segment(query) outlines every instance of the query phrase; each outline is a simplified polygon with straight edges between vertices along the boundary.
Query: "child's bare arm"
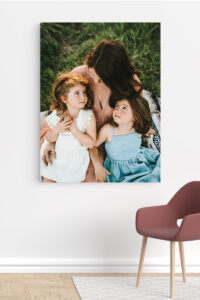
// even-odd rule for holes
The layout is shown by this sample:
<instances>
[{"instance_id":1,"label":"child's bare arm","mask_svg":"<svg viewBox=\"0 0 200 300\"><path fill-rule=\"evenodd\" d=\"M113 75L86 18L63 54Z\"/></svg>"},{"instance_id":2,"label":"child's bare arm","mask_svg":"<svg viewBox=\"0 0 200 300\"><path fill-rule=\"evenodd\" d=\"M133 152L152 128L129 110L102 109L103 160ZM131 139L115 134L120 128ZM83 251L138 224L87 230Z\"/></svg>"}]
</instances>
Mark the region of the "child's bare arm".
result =
<instances>
[{"instance_id":1,"label":"child's bare arm","mask_svg":"<svg viewBox=\"0 0 200 300\"><path fill-rule=\"evenodd\" d=\"M99 159L98 151L97 147L99 146L108 139L111 133L111 126L108 124L106 124L100 129L96 143L94 148L90 149L90 156L94 166L96 178L97 182L105 182L106 180L106 173L110 175L112 174L106 170L102 164Z\"/></svg>"},{"instance_id":2,"label":"child's bare arm","mask_svg":"<svg viewBox=\"0 0 200 300\"><path fill-rule=\"evenodd\" d=\"M101 127L98 133L97 139L95 145L95 147L99 147L102 143L107 142L111 139L112 135L112 126L110 124L106 124L102 127Z\"/></svg>"},{"instance_id":3,"label":"child's bare arm","mask_svg":"<svg viewBox=\"0 0 200 300\"><path fill-rule=\"evenodd\" d=\"M96 119L94 115L95 114L92 114L92 118L87 128L86 127L86 132L84 133L77 128L76 124L75 119L71 121L68 125L69 130L72 132L72 133L78 140L81 144L88 147L89 148L93 148L96 141Z\"/></svg>"}]
</instances>

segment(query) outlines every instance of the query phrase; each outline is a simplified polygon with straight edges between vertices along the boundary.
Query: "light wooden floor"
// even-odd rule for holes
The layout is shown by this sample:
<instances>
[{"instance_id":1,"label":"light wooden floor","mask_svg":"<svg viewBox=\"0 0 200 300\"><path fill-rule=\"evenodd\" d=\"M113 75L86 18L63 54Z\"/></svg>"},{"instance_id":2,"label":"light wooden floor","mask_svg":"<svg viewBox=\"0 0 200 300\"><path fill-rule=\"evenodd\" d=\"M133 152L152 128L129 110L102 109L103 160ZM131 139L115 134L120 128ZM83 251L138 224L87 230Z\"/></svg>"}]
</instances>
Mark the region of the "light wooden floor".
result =
<instances>
[{"instance_id":1,"label":"light wooden floor","mask_svg":"<svg viewBox=\"0 0 200 300\"><path fill-rule=\"evenodd\" d=\"M136 274L126 274L121 274L0 274L0 300L80 300L77 292L72 280L72 276L136 276ZM167 274L144 274L141 276L170 276ZM200 274L187 274L187 276L200 276ZM181 276L179 273L177 276Z\"/></svg>"}]
</instances>

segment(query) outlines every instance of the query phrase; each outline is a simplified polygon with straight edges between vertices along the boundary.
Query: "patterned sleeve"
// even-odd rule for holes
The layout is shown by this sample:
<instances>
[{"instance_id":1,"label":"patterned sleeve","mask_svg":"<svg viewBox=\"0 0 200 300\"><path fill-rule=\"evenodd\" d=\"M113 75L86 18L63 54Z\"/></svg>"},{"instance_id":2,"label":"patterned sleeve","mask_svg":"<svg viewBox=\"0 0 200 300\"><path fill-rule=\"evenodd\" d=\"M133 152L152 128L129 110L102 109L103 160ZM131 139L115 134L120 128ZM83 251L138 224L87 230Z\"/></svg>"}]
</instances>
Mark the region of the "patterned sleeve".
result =
<instances>
[{"instance_id":1,"label":"patterned sleeve","mask_svg":"<svg viewBox=\"0 0 200 300\"><path fill-rule=\"evenodd\" d=\"M154 98L153 100L151 93L145 90L143 90L143 97L148 101L151 114L152 118L152 124L151 128L155 130L156 132L156 134L151 136L150 138L144 137L143 138L143 145L148 148L150 148L159 152L161 151L161 147L160 126L160 99L155 99L157 100L156 102Z\"/></svg>"},{"instance_id":2,"label":"patterned sleeve","mask_svg":"<svg viewBox=\"0 0 200 300\"><path fill-rule=\"evenodd\" d=\"M91 110L87 110L87 115L86 128L89 126L91 120L93 115L93 111Z\"/></svg>"},{"instance_id":3,"label":"patterned sleeve","mask_svg":"<svg viewBox=\"0 0 200 300\"><path fill-rule=\"evenodd\" d=\"M46 119L45 119L50 128L51 128L55 127L58 122L60 118L60 117L57 116L57 114L56 110L53 110L51 114L46 117Z\"/></svg>"},{"instance_id":4,"label":"patterned sleeve","mask_svg":"<svg viewBox=\"0 0 200 300\"><path fill-rule=\"evenodd\" d=\"M83 132L85 132L90 123L91 120L93 115L93 111L91 110L82 110L83 115L82 113L81 127Z\"/></svg>"}]
</instances>

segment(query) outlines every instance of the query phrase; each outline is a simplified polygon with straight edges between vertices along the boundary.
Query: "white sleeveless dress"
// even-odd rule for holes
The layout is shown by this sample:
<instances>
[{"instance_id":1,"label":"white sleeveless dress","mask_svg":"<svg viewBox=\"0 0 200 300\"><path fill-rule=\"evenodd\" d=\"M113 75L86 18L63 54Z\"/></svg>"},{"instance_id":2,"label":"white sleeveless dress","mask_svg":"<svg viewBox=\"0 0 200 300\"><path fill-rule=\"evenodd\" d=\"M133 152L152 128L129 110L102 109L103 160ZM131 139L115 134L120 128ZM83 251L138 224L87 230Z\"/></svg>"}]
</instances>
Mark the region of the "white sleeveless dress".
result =
<instances>
[{"instance_id":1,"label":"white sleeveless dress","mask_svg":"<svg viewBox=\"0 0 200 300\"><path fill-rule=\"evenodd\" d=\"M46 138L41 146L40 155L40 174L41 176L54 181L63 183L64 182L80 182L84 180L86 176L86 174L90 160L89 154L87 146L81 145L79 141L73 136L71 132L67 132L65 133L60 133L57 139L55 148L56 154L56 159L52 158L53 163L45 166L41 158L45 147L48 142L47 142ZM77 127L80 131L85 132L87 127L89 124L93 114L92 110L87 110L81 109L76 120ZM60 119L55 109L46 119L48 124L52 129Z\"/></svg>"}]
</instances>

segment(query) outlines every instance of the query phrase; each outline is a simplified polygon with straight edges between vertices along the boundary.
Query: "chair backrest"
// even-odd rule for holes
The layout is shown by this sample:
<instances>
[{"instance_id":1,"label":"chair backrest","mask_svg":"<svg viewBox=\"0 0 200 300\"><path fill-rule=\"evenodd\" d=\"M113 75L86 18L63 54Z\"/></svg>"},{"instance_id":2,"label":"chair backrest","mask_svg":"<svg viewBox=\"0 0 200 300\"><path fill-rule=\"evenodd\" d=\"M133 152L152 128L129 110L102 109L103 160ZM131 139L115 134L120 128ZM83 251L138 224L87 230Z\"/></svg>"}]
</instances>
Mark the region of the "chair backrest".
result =
<instances>
[{"instance_id":1,"label":"chair backrest","mask_svg":"<svg viewBox=\"0 0 200 300\"><path fill-rule=\"evenodd\" d=\"M173 212L177 219L179 218L183 218L185 216L189 214L200 213L200 181L192 181L183 186L173 197L169 202L168 205L173 211Z\"/></svg>"}]
</instances>

